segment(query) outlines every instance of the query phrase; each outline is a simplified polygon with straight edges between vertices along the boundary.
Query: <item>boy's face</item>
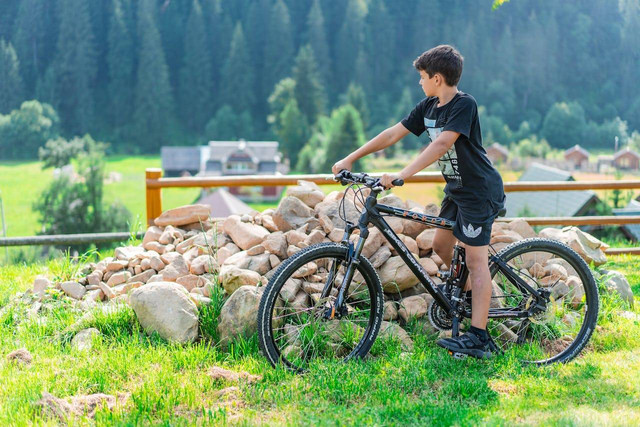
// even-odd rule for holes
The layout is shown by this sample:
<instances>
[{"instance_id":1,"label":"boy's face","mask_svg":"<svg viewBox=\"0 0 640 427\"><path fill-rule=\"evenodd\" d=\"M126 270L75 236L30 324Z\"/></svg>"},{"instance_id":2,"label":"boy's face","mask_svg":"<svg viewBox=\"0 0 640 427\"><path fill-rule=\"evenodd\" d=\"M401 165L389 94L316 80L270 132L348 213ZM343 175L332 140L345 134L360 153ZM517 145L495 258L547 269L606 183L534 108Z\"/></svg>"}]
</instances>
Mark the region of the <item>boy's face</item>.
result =
<instances>
[{"instance_id":1,"label":"boy's face","mask_svg":"<svg viewBox=\"0 0 640 427\"><path fill-rule=\"evenodd\" d=\"M427 97L436 96L436 92L438 84L438 80L439 76L437 73L430 78L426 71L420 69L420 79L419 83L421 86L423 91Z\"/></svg>"}]
</instances>

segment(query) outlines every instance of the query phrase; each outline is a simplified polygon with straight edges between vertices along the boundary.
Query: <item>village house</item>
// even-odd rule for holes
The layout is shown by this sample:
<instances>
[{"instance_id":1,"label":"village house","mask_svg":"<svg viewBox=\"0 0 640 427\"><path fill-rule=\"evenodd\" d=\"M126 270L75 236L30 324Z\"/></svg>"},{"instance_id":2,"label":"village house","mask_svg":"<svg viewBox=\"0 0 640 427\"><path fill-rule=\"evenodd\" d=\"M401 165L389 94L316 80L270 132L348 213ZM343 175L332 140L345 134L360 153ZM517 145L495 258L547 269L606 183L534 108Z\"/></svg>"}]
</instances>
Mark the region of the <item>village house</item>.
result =
<instances>
[{"instance_id":1,"label":"village house","mask_svg":"<svg viewBox=\"0 0 640 427\"><path fill-rule=\"evenodd\" d=\"M162 167L164 175L169 177L184 176L222 176L287 174L289 168L282 160L282 156L278 149L279 143L275 141L210 141L207 146L177 147L166 146L161 148ZM230 186L228 191L242 200L269 201L279 199L283 187L279 186L251 187L242 187Z\"/></svg>"},{"instance_id":2,"label":"village house","mask_svg":"<svg viewBox=\"0 0 640 427\"><path fill-rule=\"evenodd\" d=\"M640 166L640 155L632 150L628 147L624 148L614 154L613 161L615 166L620 169L633 170L638 170Z\"/></svg>"},{"instance_id":3,"label":"village house","mask_svg":"<svg viewBox=\"0 0 640 427\"><path fill-rule=\"evenodd\" d=\"M632 199L625 208L613 209L613 214L617 216L640 216L640 201L637 199ZM620 228L625 237L633 241L640 241L640 224L625 224L620 226Z\"/></svg>"},{"instance_id":4,"label":"village house","mask_svg":"<svg viewBox=\"0 0 640 427\"><path fill-rule=\"evenodd\" d=\"M568 165L570 165L574 169L584 169L588 166L589 158L589 153L583 148L576 144L576 145L568 149L564 152L564 158Z\"/></svg>"},{"instance_id":5,"label":"village house","mask_svg":"<svg viewBox=\"0 0 640 427\"><path fill-rule=\"evenodd\" d=\"M486 149L486 153L492 164L496 165L503 164L507 162L509 156L509 152L507 148L498 143L494 143Z\"/></svg>"},{"instance_id":6,"label":"village house","mask_svg":"<svg viewBox=\"0 0 640 427\"><path fill-rule=\"evenodd\" d=\"M592 190L578 190L576 191L543 191L521 192L511 192L507 194L505 207L508 217L567 217L591 215L597 215L596 205L601 201ZM538 163L533 163L523 174L518 181L575 181L569 172Z\"/></svg>"}]
</instances>

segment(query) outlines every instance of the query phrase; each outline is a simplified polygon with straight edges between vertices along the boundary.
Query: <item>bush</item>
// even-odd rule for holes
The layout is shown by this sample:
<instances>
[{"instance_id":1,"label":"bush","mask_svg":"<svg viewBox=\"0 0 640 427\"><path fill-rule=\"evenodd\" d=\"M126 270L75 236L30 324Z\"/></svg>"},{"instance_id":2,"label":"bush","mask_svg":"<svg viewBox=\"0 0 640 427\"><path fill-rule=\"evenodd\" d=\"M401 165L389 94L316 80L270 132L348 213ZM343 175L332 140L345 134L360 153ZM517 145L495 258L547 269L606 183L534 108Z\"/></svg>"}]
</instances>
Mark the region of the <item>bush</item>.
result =
<instances>
[{"instance_id":1,"label":"bush","mask_svg":"<svg viewBox=\"0 0 640 427\"><path fill-rule=\"evenodd\" d=\"M122 231L127 230L131 215L129 211L119 203L115 203L105 209L103 205L104 158L105 144L94 141L88 134L81 139L83 148L77 155L76 163L79 171L77 175L62 174L51 183L49 187L44 190L40 198L35 202L33 207L41 216L42 234L66 234ZM45 158L45 168L59 160L59 158ZM90 246L84 245L71 246L77 250L84 251ZM58 155L53 151L51 155Z\"/></svg>"},{"instance_id":2,"label":"bush","mask_svg":"<svg viewBox=\"0 0 640 427\"><path fill-rule=\"evenodd\" d=\"M23 102L20 108L7 115L0 115L0 151L5 159L29 159L37 157L39 148L43 146L48 139L53 139L59 137L59 118L52 106L33 100Z\"/></svg>"}]
</instances>

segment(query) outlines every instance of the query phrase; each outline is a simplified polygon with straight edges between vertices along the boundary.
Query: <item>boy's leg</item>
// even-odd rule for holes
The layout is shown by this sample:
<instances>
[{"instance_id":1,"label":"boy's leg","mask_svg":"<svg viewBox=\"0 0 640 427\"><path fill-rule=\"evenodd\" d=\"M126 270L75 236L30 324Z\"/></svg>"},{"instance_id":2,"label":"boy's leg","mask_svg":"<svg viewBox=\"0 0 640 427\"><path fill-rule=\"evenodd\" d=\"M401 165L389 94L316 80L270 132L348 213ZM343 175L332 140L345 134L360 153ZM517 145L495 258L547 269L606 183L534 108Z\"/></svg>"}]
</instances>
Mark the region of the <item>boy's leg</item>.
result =
<instances>
[{"instance_id":1,"label":"boy's leg","mask_svg":"<svg viewBox=\"0 0 640 427\"><path fill-rule=\"evenodd\" d=\"M436 230L432 244L433 251L437 254L448 267L450 267L452 259L453 252L453 248L457 240L452 231L443 229L436 229Z\"/></svg>"},{"instance_id":2,"label":"boy's leg","mask_svg":"<svg viewBox=\"0 0 640 427\"><path fill-rule=\"evenodd\" d=\"M473 246L465 245L466 260L469 271L469 281L473 292L472 305L472 316L471 325L482 330L486 329L492 292L492 286L490 273L488 265L488 246Z\"/></svg>"}]
</instances>

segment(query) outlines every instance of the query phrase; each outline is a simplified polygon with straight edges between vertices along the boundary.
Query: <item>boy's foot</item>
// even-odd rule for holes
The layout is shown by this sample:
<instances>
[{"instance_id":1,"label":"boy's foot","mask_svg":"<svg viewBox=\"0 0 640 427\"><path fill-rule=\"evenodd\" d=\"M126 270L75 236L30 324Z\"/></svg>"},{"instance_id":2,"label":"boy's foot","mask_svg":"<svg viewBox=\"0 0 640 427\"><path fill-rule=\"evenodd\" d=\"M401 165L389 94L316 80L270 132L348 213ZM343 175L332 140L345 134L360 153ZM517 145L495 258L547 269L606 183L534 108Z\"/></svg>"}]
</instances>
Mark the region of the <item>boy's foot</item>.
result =
<instances>
[{"instance_id":1,"label":"boy's foot","mask_svg":"<svg viewBox=\"0 0 640 427\"><path fill-rule=\"evenodd\" d=\"M455 338L447 338L438 340L437 344L442 347L449 350L450 354L455 357L460 358L466 356L471 356L480 359L484 359L491 358L493 354L497 349L491 340L487 337L482 337L471 331L469 331Z\"/></svg>"}]
</instances>

